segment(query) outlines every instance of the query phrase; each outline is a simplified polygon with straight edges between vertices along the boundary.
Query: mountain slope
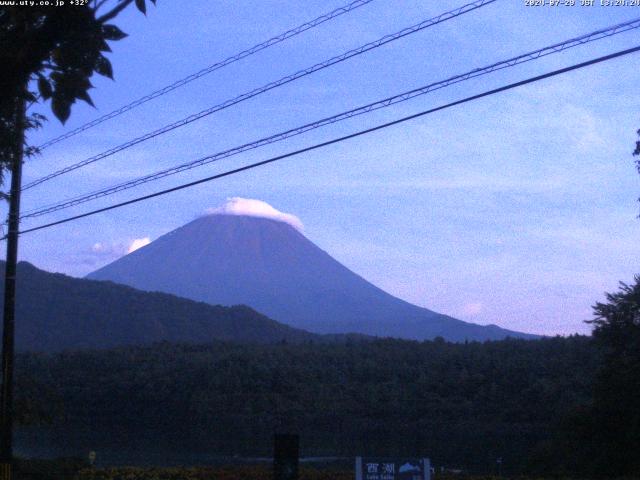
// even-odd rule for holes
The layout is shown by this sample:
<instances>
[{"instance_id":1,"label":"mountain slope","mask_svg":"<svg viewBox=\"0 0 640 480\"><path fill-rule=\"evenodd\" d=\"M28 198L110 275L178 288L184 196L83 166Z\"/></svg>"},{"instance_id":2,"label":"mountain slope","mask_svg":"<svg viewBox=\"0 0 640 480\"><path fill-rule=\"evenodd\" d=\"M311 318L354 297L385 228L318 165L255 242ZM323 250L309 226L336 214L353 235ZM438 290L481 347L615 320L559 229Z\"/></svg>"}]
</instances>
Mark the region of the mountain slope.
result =
<instances>
[{"instance_id":1,"label":"mountain slope","mask_svg":"<svg viewBox=\"0 0 640 480\"><path fill-rule=\"evenodd\" d=\"M291 326L319 333L338 333L355 332L371 335L427 340L439 336L452 341L500 339L507 336L532 337L493 326L481 326L465 322L407 303L381 290L342 265L307 239L296 229L284 222L251 216L218 214L201 217L165 235L148 245L90 274L88 279L109 280L149 291L161 291L209 303L226 305L245 304Z\"/></svg>"},{"instance_id":2,"label":"mountain slope","mask_svg":"<svg viewBox=\"0 0 640 480\"><path fill-rule=\"evenodd\" d=\"M75 278L43 271L24 261L18 264L18 285L16 321L16 344L19 351L57 351L68 349L102 348L127 345L142 345L162 341L205 343L215 339L242 342L268 343L282 341L295 342L324 339L322 337L278 323L245 306L226 307L216 306L177 297L171 294L143 292L127 286ZM0 280L0 291L4 291L4 276ZM0 272L4 274L5 262L0 262Z\"/></svg>"}]
</instances>

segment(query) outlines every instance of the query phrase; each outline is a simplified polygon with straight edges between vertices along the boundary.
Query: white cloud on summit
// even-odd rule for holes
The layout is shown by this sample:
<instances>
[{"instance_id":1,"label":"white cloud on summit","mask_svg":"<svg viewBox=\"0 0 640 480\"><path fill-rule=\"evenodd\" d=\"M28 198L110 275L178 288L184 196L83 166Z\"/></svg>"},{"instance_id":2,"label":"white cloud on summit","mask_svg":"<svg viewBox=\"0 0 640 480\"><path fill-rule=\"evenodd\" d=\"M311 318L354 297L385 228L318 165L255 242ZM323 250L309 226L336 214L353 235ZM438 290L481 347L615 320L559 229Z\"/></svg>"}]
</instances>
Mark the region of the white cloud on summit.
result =
<instances>
[{"instance_id":1,"label":"white cloud on summit","mask_svg":"<svg viewBox=\"0 0 640 480\"><path fill-rule=\"evenodd\" d=\"M301 231L303 230L303 225L300 219L294 215L282 212L276 209L267 203L263 201L238 197L227 198L226 203L220 207L207 209L205 214L212 215L242 215L272 219L286 223Z\"/></svg>"},{"instance_id":2,"label":"white cloud on summit","mask_svg":"<svg viewBox=\"0 0 640 480\"><path fill-rule=\"evenodd\" d=\"M151 241L149 237L146 237L142 238L134 239L130 244L127 250L127 254L131 253L136 250L145 246L151 243Z\"/></svg>"}]
</instances>

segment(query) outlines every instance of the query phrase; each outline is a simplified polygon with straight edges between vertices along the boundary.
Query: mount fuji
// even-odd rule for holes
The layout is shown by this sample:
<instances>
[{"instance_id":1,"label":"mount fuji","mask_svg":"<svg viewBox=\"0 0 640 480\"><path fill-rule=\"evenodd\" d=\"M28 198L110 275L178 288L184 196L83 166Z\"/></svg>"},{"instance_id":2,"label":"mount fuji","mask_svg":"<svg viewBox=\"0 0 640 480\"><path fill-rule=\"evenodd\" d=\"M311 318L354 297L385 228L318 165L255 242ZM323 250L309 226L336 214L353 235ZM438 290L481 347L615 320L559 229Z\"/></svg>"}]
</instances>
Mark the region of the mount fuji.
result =
<instances>
[{"instance_id":1,"label":"mount fuji","mask_svg":"<svg viewBox=\"0 0 640 480\"><path fill-rule=\"evenodd\" d=\"M495 340L507 337L536 338L532 335L508 330L492 325L483 326L466 322L408 303L385 292L342 265L304 236L297 218L277 211L264 202L236 198L225 208L220 208L181 227L92 273L87 278L97 280L107 280L143 290L163 292L216 305L247 305L277 321L315 333L358 333L376 336L423 340L440 336L449 341Z\"/></svg>"}]
</instances>

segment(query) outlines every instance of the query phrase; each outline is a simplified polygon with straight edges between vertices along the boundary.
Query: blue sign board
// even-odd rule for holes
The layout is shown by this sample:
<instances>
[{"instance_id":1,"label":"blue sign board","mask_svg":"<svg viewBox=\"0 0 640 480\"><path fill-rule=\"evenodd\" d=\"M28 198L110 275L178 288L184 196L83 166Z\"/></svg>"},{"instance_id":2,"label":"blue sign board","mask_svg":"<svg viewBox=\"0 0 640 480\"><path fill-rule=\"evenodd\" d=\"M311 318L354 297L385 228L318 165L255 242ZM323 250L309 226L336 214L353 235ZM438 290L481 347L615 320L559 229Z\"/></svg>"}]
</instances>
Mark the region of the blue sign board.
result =
<instances>
[{"instance_id":1,"label":"blue sign board","mask_svg":"<svg viewBox=\"0 0 640 480\"><path fill-rule=\"evenodd\" d=\"M356 473L355 480L431 480L431 467L429 458L408 458L400 457L394 458L372 457L356 457L356 462L355 469Z\"/></svg>"}]
</instances>

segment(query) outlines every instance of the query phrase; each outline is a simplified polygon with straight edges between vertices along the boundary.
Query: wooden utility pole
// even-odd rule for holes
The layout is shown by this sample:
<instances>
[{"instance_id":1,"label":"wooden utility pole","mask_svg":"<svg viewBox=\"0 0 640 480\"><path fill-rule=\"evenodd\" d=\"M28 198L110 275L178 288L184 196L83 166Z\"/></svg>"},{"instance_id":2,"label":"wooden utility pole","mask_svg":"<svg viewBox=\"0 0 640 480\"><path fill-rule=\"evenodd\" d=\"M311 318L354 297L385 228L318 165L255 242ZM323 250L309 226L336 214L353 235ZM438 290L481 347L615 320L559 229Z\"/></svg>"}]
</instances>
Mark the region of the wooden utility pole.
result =
<instances>
[{"instance_id":1,"label":"wooden utility pole","mask_svg":"<svg viewBox=\"0 0 640 480\"><path fill-rule=\"evenodd\" d=\"M14 358L15 322L16 272L17 262L22 166L24 153L25 121L25 101L22 91L16 97L15 120L14 124L16 135L10 166L11 170L11 184L9 204L5 279L3 319L2 364L2 384L0 394L0 480L8 480L12 479L13 447L13 380Z\"/></svg>"}]
</instances>

